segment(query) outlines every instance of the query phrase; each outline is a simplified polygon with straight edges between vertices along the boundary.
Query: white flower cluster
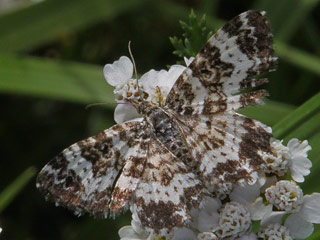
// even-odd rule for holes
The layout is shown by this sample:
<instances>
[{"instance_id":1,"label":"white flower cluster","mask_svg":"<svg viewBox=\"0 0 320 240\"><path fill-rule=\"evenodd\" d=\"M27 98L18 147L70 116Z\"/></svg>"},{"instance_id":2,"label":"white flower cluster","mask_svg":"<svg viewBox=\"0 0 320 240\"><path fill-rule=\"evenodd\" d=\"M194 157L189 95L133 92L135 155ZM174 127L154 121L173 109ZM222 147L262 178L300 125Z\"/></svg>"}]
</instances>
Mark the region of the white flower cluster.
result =
<instances>
[{"instance_id":1,"label":"white flower cluster","mask_svg":"<svg viewBox=\"0 0 320 240\"><path fill-rule=\"evenodd\" d=\"M116 123L121 123L136 118L140 117L135 108L130 104L126 104L128 100L140 102L142 97L146 101L161 104L159 105L164 105L167 95L178 77L184 70L186 66L178 65L173 65L168 71L164 70L159 71L151 70L143 75L139 80L139 85L137 85L137 79L132 78L133 76L133 65L131 61L128 57L123 56L112 64L105 65L104 70L104 75L108 83L115 88L114 92L116 101L118 104L115 110L114 118ZM185 59L186 63L190 63L192 61Z\"/></svg>"},{"instance_id":2,"label":"white flower cluster","mask_svg":"<svg viewBox=\"0 0 320 240\"><path fill-rule=\"evenodd\" d=\"M207 198L202 202L200 210L192 209L192 223L188 228L178 229L174 231L172 239L177 240L209 240L218 239L223 240L232 239L243 240L266 239L281 239L285 240L296 239L305 239L313 233L313 224L320 224L320 193L314 193L310 195L304 195L302 190L297 183L304 182L304 177L310 174L311 162L308 158L308 152L311 148L306 140L291 139L286 146L279 140L271 139L272 152L263 156L264 164L258 180L254 185L223 186L216 198ZM109 84L115 87L114 91L118 105L115 111L115 122L120 123L135 118L140 117L131 104L123 104L124 100L140 102L142 98L148 101L163 105L171 88L185 67L180 65L174 65L167 71L163 70L159 71L152 70L143 75L139 80L139 88L137 84L137 79L133 79L133 65L128 57L122 57L117 61L104 67L104 74ZM142 228L138 218L133 215L131 225L119 229L120 240L142 240L165 239L158 236L149 236ZM255 221L260 222L260 229L257 233L252 231L252 226ZM292 180L282 180L290 173ZM185 59L187 65L193 60Z\"/></svg>"}]
</instances>

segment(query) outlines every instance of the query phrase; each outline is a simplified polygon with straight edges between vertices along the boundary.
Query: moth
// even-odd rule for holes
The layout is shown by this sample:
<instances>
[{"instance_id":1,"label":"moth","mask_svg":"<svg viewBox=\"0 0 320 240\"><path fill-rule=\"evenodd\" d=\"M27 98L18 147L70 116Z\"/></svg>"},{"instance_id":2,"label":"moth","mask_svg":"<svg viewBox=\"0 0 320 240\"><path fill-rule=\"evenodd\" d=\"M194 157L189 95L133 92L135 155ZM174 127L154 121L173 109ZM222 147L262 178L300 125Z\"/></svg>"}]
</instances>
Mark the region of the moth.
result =
<instances>
[{"instance_id":1,"label":"moth","mask_svg":"<svg viewBox=\"0 0 320 240\"><path fill-rule=\"evenodd\" d=\"M270 140L272 136L270 127L235 112L239 109L260 102L268 93L264 90L252 90L268 81L264 78L258 80L254 77L273 69L276 61L270 27L263 11L247 11L237 16L227 23L211 37L192 62L178 78L169 93L163 105L136 99L127 99L127 103L133 105L142 118L131 120L114 126L94 136L74 144L64 150L44 167L37 177L37 187L49 199L60 205L70 209L79 215L86 213L103 217L113 216L126 210L130 205L144 228L149 232L163 236L170 233L173 229L185 227L191 222L190 209L199 207L202 200L206 195L226 191L234 184L245 183L254 184L263 163L262 154L271 152Z\"/></svg>"}]
</instances>

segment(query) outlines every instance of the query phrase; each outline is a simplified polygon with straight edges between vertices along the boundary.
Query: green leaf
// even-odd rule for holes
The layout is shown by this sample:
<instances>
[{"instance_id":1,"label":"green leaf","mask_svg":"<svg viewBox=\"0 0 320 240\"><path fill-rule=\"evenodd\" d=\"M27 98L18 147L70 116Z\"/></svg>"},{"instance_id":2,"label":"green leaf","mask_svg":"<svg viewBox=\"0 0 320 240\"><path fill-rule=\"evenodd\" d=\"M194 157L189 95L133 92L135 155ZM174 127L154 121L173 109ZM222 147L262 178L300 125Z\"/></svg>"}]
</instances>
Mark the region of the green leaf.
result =
<instances>
[{"instance_id":1,"label":"green leaf","mask_svg":"<svg viewBox=\"0 0 320 240\"><path fill-rule=\"evenodd\" d=\"M320 131L320 110L313 114L315 115L309 114L309 116L305 118L303 124L298 124L285 136L285 140L288 140L292 138L298 138L302 140L304 139L308 139Z\"/></svg>"},{"instance_id":2,"label":"green leaf","mask_svg":"<svg viewBox=\"0 0 320 240\"><path fill-rule=\"evenodd\" d=\"M293 106L273 101L267 100L265 105L259 105L246 108L239 111L239 113L243 114L249 117L253 118L262 122L270 126L274 125L282 119L289 114L295 109Z\"/></svg>"},{"instance_id":3,"label":"green leaf","mask_svg":"<svg viewBox=\"0 0 320 240\"><path fill-rule=\"evenodd\" d=\"M197 17L192 9L189 18L189 22L187 23L180 21L180 25L184 32L183 34L183 40L176 37L171 37L169 38L172 44L175 48L174 54L178 55L180 57L191 57L196 55L201 49L208 39L208 35L213 33L207 30L206 23L206 18L204 14L202 17Z\"/></svg>"},{"instance_id":4,"label":"green leaf","mask_svg":"<svg viewBox=\"0 0 320 240\"><path fill-rule=\"evenodd\" d=\"M29 167L16 179L0 193L0 213L5 209L24 187L35 175L37 171L36 171L35 167Z\"/></svg>"},{"instance_id":5,"label":"green leaf","mask_svg":"<svg viewBox=\"0 0 320 240\"><path fill-rule=\"evenodd\" d=\"M39 97L49 98L57 100L65 100L82 103L109 102L114 102L113 89L104 79L102 71L103 67L101 66L77 63L65 61L57 61L46 59L5 55L0 55L0 74L1 78L0 85L0 92L5 93L29 95Z\"/></svg>"},{"instance_id":6,"label":"green leaf","mask_svg":"<svg viewBox=\"0 0 320 240\"><path fill-rule=\"evenodd\" d=\"M291 131L298 127L305 121L313 116L317 116L316 114L319 112L320 108L320 93L316 95L299 107L294 111L279 122L273 127L273 132L275 137L281 139L288 135ZM316 131L319 125L316 121L316 123L312 122L312 131Z\"/></svg>"},{"instance_id":7,"label":"green leaf","mask_svg":"<svg viewBox=\"0 0 320 240\"><path fill-rule=\"evenodd\" d=\"M320 231L319 230L316 232L311 236L306 239L308 240L319 240L320 238Z\"/></svg>"},{"instance_id":8,"label":"green leaf","mask_svg":"<svg viewBox=\"0 0 320 240\"><path fill-rule=\"evenodd\" d=\"M47 0L42 2L6 15L0 16L0 52L9 52L24 51L42 45L62 36L102 21L103 20L110 20L122 13L131 10L135 7L138 7L146 1L139 0L128 0L124 1L110 0L67 0Z\"/></svg>"}]
</instances>

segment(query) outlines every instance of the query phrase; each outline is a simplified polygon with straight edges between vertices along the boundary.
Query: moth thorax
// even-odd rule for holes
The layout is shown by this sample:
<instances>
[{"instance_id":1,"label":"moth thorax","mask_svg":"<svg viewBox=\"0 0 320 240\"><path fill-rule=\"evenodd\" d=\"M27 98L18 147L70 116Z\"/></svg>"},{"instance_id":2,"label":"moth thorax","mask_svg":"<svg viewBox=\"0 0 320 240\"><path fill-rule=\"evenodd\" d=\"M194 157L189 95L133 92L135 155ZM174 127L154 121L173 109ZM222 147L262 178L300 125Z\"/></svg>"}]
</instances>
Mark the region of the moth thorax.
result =
<instances>
[{"instance_id":1,"label":"moth thorax","mask_svg":"<svg viewBox=\"0 0 320 240\"><path fill-rule=\"evenodd\" d=\"M155 106L155 105L151 103L146 101L141 101L143 102L140 102L135 106L137 110L138 113L143 116L147 116L151 115L155 108L156 110L157 106Z\"/></svg>"}]
</instances>

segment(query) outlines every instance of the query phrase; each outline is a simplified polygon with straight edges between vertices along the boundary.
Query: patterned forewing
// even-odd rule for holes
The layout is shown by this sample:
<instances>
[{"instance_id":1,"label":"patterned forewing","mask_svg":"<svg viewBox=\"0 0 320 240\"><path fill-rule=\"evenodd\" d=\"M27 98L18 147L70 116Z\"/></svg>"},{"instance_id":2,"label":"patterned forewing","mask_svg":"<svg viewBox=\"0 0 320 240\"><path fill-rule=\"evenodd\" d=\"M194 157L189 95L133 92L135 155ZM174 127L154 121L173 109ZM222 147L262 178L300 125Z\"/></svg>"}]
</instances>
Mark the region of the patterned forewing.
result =
<instances>
[{"instance_id":1,"label":"patterned forewing","mask_svg":"<svg viewBox=\"0 0 320 240\"><path fill-rule=\"evenodd\" d=\"M125 164L117 181L113 190L110 205L111 214L114 215L120 213L120 211L124 211L128 209L128 204L132 198L141 179L145 166L147 159L147 155L150 138L150 130L146 124L145 124L138 135L136 139L133 138L128 141L128 145L130 149L131 154L126 154Z\"/></svg>"},{"instance_id":2,"label":"patterned forewing","mask_svg":"<svg viewBox=\"0 0 320 240\"><path fill-rule=\"evenodd\" d=\"M158 234L162 236L167 235L171 232L173 228L181 228L187 225L191 221L190 210L191 207L198 208L201 201L205 195L202 183L194 173L190 171L188 167L168 150L163 144L153 137L150 141L147 161L142 179L135 193L133 213L138 217L142 225L148 232Z\"/></svg>"},{"instance_id":3,"label":"patterned forewing","mask_svg":"<svg viewBox=\"0 0 320 240\"><path fill-rule=\"evenodd\" d=\"M181 123L180 126L188 144L192 150L192 155L198 163L198 171L207 187L216 191L224 190L219 188L227 186L231 184L245 182L253 184L257 179L257 174L263 164L262 153L270 153L271 149L270 143L271 133L271 128L259 122L236 113L223 113L225 114L182 116L179 119Z\"/></svg>"},{"instance_id":4,"label":"patterned forewing","mask_svg":"<svg viewBox=\"0 0 320 240\"><path fill-rule=\"evenodd\" d=\"M266 79L253 79L257 75L272 70L276 59L272 45L272 39L269 24L263 12L257 11L248 11L241 14L230 21L215 34L210 38L204 47L198 54L195 59L185 70L178 79L171 90L166 100L166 105L170 108L181 114L187 115L192 114L208 114L222 112L242 108L259 101L265 97L267 93L263 90L240 94L240 91L258 86L266 82Z\"/></svg>"},{"instance_id":5,"label":"patterned forewing","mask_svg":"<svg viewBox=\"0 0 320 240\"><path fill-rule=\"evenodd\" d=\"M144 136L145 123L139 119L114 126L104 131L93 137L81 141L70 146L52 160L42 169L37 178L37 186L44 194L49 199L55 201L57 205L61 205L67 207L72 210L77 214L88 213L92 215L107 217L109 210L109 205L114 186L124 165L127 161L131 161L135 158L145 158L146 156ZM124 196L124 203L121 205L125 206L129 196ZM121 209L118 206L117 210Z\"/></svg>"}]
</instances>

